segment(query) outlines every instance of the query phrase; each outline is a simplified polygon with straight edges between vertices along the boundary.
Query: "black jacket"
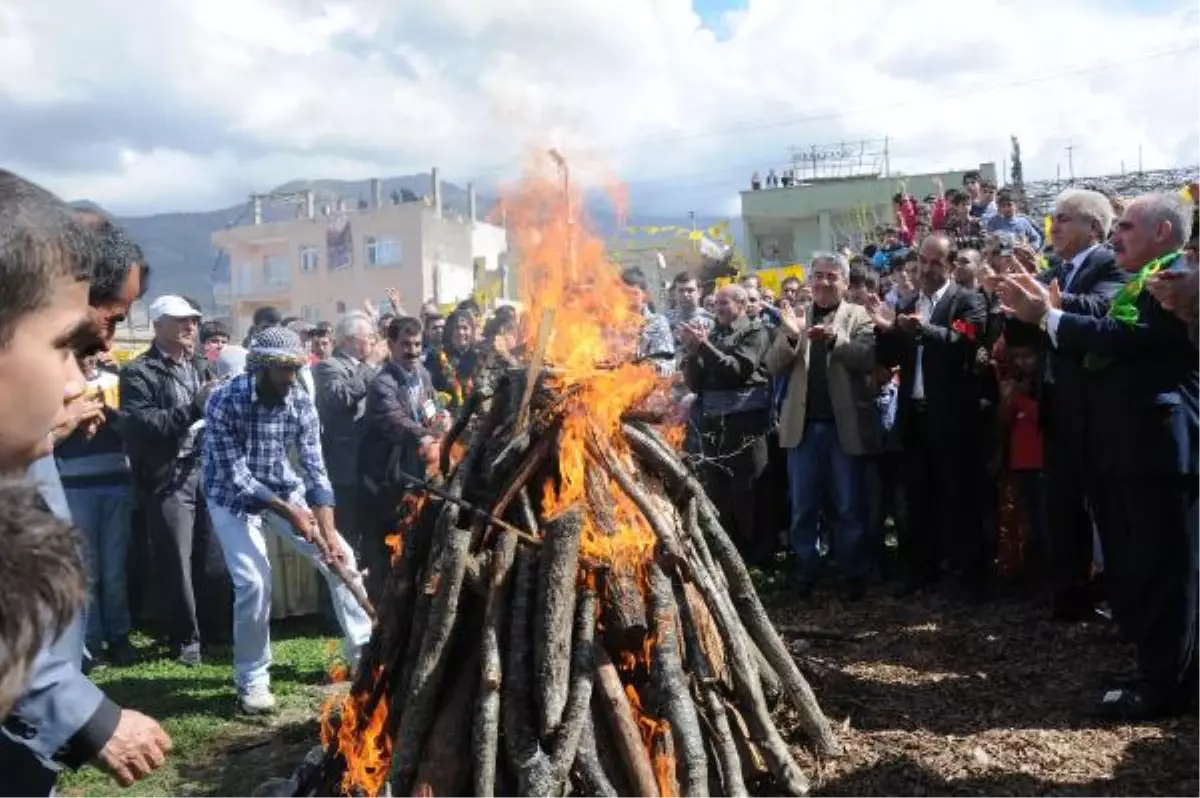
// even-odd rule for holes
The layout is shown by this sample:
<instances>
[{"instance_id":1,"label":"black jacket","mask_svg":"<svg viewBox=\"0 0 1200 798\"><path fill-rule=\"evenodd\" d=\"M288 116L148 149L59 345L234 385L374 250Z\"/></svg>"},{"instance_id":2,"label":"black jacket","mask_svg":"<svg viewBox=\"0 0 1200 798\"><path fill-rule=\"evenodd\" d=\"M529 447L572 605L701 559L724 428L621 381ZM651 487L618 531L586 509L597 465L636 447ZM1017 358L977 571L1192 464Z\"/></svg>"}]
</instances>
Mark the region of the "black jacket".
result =
<instances>
[{"instance_id":1,"label":"black jacket","mask_svg":"<svg viewBox=\"0 0 1200 798\"><path fill-rule=\"evenodd\" d=\"M192 401L182 402L177 387L182 386L186 394L194 397L194 391L180 382L165 357L155 345L122 369L119 385L123 434L135 484L142 490L159 492L169 487L176 474L177 455L191 425L203 417L203 410ZM200 386L215 378L211 365L201 356L192 360ZM199 457L199 446L197 442L194 457Z\"/></svg>"},{"instance_id":2,"label":"black jacket","mask_svg":"<svg viewBox=\"0 0 1200 798\"><path fill-rule=\"evenodd\" d=\"M361 476L372 491L386 485L394 485L399 481L394 473L395 468L420 479L425 479L424 463L419 455L419 445L422 438L431 434L427 419L421 418L421 408L415 408L406 393L403 374L398 366L389 361L370 383L366 399L364 436L361 443L359 465ZM421 384L421 403L434 401L434 393L429 373L423 366L418 365Z\"/></svg>"},{"instance_id":3,"label":"black jacket","mask_svg":"<svg viewBox=\"0 0 1200 798\"><path fill-rule=\"evenodd\" d=\"M1042 417L1048 433L1070 446L1082 457L1081 446L1088 436L1085 406L1091 399L1095 390L1094 377L1083 366L1083 351L1053 348L1046 342L1049 377L1054 383L1043 387ZM1063 292L1062 309L1067 313L1096 318L1104 316L1114 295L1130 276L1117 265L1113 252L1105 245L1092 250L1070 282L1070 292ZM1056 279L1063 290L1071 269L1071 261L1065 261L1038 276L1044 284Z\"/></svg>"},{"instance_id":4,"label":"black jacket","mask_svg":"<svg viewBox=\"0 0 1200 798\"><path fill-rule=\"evenodd\" d=\"M890 351L896 355L901 377L898 399L897 425L903 434L912 411L914 383L918 350L921 354L924 399L931 418L937 419L940 427L950 436L956 433L974 431L980 417L981 382L975 371L975 357L986 331L988 311L984 297L980 292L963 288L951 281L931 312L929 320L916 335L905 334L897 326L886 334L891 340ZM919 295L898 308L898 314L914 314Z\"/></svg>"},{"instance_id":5,"label":"black jacket","mask_svg":"<svg viewBox=\"0 0 1200 798\"><path fill-rule=\"evenodd\" d=\"M316 405L320 417L322 430L322 449L331 483L338 485L358 485L358 457L365 426L365 402L369 384L376 372L374 367L355 360L338 348L331 357L318 363L313 369Z\"/></svg>"},{"instance_id":6,"label":"black jacket","mask_svg":"<svg viewBox=\"0 0 1200 798\"><path fill-rule=\"evenodd\" d=\"M1137 297L1138 323L1130 325L1104 317L1064 313L1056 329L1059 357L1079 357L1090 392L1087 403L1074 412L1086 416L1086 462L1092 471L1115 478L1191 475L1194 488L1200 438L1197 355L1185 322L1164 310L1146 290ZM1082 357L1090 352L1092 369L1082 364ZM1186 270L1180 258L1172 270Z\"/></svg>"}]
</instances>

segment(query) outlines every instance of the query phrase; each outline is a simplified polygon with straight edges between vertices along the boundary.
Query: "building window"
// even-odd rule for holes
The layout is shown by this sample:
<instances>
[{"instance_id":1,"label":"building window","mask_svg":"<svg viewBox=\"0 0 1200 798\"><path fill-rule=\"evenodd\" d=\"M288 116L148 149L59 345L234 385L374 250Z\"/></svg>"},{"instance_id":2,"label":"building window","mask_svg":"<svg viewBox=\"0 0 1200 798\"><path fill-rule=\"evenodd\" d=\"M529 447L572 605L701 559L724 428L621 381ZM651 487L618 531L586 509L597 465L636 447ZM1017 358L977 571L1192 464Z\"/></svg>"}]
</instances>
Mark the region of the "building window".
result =
<instances>
[{"instance_id":1,"label":"building window","mask_svg":"<svg viewBox=\"0 0 1200 798\"><path fill-rule=\"evenodd\" d=\"M402 252L401 242L395 239L380 237L367 237L365 241L365 260L368 267L383 267L400 264Z\"/></svg>"},{"instance_id":2,"label":"building window","mask_svg":"<svg viewBox=\"0 0 1200 798\"><path fill-rule=\"evenodd\" d=\"M313 273L317 271L319 262L318 257L318 251L316 247L306 245L299 248L300 269L302 273Z\"/></svg>"},{"instance_id":3,"label":"building window","mask_svg":"<svg viewBox=\"0 0 1200 798\"><path fill-rule=\"evenodd\" d=\"M287 286L290 282L290 265L286 256L278 255L264 256L263 263L263 281L266 286Z\"/></svg>"},{"instance_id":4,"label":"building window","mask_svg":"<svg viewBox=\"0 0 1200 798\"><path fill-rule=\"evenodd\" d=\"M340 315L346 313L346 306L344 302L339 300L340 301L336 301L335 306L336 313Z\"/></svg>"},{"instance_id":5,"label":"building window","mask_svg":"<svg viewBox=\"0 0 1200 798\"><path fill-rule=\"evenodd\" d=\"M300 307L300 315L301 319L313 323L321 322L321 309L319 304L307 304Z\"/></svg>"}]
</instances>

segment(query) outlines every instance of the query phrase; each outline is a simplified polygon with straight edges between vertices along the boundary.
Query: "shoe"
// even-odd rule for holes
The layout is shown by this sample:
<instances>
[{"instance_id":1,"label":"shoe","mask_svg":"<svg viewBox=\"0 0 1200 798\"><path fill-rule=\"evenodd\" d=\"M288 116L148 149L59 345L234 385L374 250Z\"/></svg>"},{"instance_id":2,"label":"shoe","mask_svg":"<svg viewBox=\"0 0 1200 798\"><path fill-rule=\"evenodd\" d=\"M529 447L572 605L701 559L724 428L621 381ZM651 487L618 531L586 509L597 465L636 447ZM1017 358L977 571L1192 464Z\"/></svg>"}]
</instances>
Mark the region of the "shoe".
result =
<instances>
[{"instance_id":1,"label":"shoe","mask_svg":"<svg viewBox=\"0 0 1200 798\"><path fill-rule=\"evenodd\" d=\"M272 713L276 707L276 700L267 685L249 687L238 694L239 709L242 713L250 715L258 715Z\"/></svg>"},{"instance_id":2,"label":"shoe","mask_svg":"<svg viewBox=\"0 0 1200 798\"><path fill-rule=\"evenodd\" d=\"M1095 706L1092 714L1098 719L1122 723L1155 720L1177 714L1178 710L1169 703L1161 699L1156 692L1143 685L1131 685L1116 687L1106 690L1101 699Z\"/></svg>"},{"instance_id":3,"label":"shoe","mask_svg":"<svg viewBox=\"0 0 1200 798\"><path fill-rule=\"evenodd\" d=\"M127 667L133 665L137 660L137 656L136 652L126 639L122 639L109 644L107 651L107 655L112 664L117 667Z\"/></svg>"},{"instance_id":4,"label":"shoe","mask_svg":"<svg viewBox=\"0 0 1200 798\"><path fill-rule=\"evenodd\" d=\"M176 661L179 664L185 667L192 668L198 667L202 662L201 653L199 643L182 647Z\"/></svg>"}]
</instances>

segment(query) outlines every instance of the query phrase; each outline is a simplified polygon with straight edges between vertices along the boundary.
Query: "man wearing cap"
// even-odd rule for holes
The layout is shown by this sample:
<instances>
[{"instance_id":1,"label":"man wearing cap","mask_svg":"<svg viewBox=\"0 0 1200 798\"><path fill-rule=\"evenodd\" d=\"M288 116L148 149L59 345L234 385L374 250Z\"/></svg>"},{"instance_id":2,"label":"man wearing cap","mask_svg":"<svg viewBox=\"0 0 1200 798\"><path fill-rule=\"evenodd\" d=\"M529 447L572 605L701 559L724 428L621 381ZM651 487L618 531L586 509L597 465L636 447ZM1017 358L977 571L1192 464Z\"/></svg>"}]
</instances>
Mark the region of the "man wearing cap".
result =
<instances>
[{"instance_id":1,"label":"man wearing cap","mask_svg":"<svg viewBox=\"0 0 1200 798\"><path fill-rule=\"evenodd\" d=\"M211 519L234 583L234 668L240 708L248 714L269 712L276 702L270 691L270 646L271 568L264 535L269 530L311 560L328 583L337 617L345 636L345 655L354 666L361 647L371 636L371 621L345 584L333 575L325 563L335 559L342 561L350 573L356 573L356 559L335 527L333 490L321 455L320 430L314 400L305 390L296 390L301 369L308 361L299 336L282 326L259 331L250 348L245 372L213 390L205 415L207 427L203 448L203 483ZM299 465L293 468L287 452L294 447Z\"/></svg>"},{"instance_id":2,"label":"man wearing cap","mask_svg":"<svg viewBox=\"0 0 1200 798\"><path fill-rule=\"evenodd\" d=\"M120 374L120 391L126 444L140 505L144 511L158 576L163 628L181 663L192 667L200 663L200 630L193 579L193 559L203 564L208 542L200 487L198 439L204 404L214 376L206 359L195 352L200 312L182 296L164 295L152 301L149 311L154 328L154 341L147 351L130 363Z\"/></svg>"}]
</instances>

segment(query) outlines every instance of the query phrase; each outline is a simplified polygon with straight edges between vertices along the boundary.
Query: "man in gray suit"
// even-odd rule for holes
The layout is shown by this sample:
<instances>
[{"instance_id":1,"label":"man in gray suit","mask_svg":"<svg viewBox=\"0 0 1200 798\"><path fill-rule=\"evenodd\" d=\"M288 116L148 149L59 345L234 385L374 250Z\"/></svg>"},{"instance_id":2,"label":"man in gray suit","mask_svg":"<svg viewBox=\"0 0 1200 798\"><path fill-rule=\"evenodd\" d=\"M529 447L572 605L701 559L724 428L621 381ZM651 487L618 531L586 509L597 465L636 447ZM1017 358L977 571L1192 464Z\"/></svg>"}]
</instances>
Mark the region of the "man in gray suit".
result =
<instances>
[{"instance_id":1,"label":"man in gray suit","mask_svg":"<svg viewBox=\"0 0 1200 798\"><path fill-rule=\"evenodd\" d=\"M354 312L342 317L337 327L334 353L313 368L316 404L322 427L322 451L335 496L335 519L338 529L356 551L361 551L361 525L358 518L359 498L358 454L364 430L363 413L369 383L377 372L377 366L370 361L376 342L374 326L366 313Z\"/></svg>"}]
</instances>

